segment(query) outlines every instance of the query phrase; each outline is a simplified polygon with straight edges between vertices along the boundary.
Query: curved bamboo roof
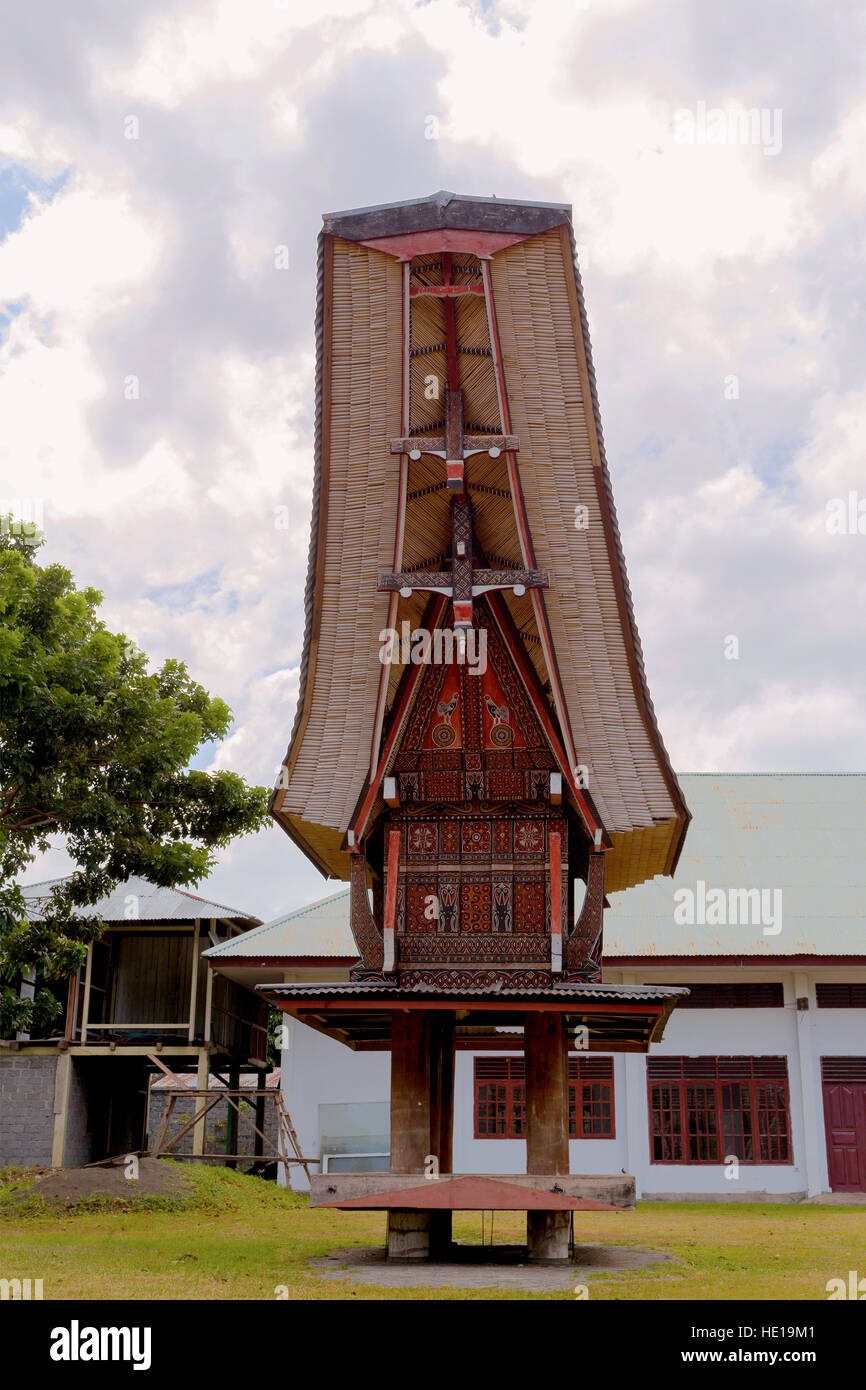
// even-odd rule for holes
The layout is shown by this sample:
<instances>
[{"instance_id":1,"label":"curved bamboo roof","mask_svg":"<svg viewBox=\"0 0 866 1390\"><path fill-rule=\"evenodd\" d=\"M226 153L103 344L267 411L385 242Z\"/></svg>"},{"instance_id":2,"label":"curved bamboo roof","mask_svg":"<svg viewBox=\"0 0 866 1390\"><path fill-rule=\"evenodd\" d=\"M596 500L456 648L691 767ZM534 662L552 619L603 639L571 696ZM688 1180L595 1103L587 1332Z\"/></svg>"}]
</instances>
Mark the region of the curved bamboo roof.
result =
<instances>
[{"instance_id":1,"label":"curved bamboo roof","mask_svg":"<svg viewBox=\"0 0 866 1390\"><path fill-rule=\"evenodd\" d=\"M495 458L480 452L466 461L466 489L473 504L476 546L487 565L548 570L551 587L500 599L555 723L566 767L585 790L584 823L603 828L608 893L673 871L690 817L661 738L649 695L604 450L591 354L569 206L438 195L424 199L326 216L319 242L315 470L300 695L289 747L271 803L272 813L304 851L329 877L348 878L347 831L365 832L383 806L377 791L386 766L388 724L406 718L404 667L381 665L380 634L387 627L424 626L427 595L377 592L382 570L442 570L450 549L450 499L438 460L391 453L391 440L443 431L443 404L424 384L447 373L442 321L443 251L455 297L457 351L467 433L517 435L519 448Z\"/></svg>"}]
</instances>

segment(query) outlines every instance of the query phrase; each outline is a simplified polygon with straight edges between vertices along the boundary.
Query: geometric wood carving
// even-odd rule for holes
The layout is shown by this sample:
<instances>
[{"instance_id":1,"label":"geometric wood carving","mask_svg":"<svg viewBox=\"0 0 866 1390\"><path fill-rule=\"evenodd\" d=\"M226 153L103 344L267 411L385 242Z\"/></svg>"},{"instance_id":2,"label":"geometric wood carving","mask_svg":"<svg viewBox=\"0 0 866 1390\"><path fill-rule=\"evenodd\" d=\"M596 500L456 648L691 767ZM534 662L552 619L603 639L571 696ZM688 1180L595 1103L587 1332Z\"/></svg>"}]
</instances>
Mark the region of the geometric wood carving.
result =
<instances>
[{"instance_id":1,"label":"geometric wood carving","mask_svg":"<svg viewBox=\"0 0 866 1390\"><path fill-rule=\"evenodd\" d=\"M601 962L604 900L604 866L605 856L603 851L592 851L589 856L586 892L580 915L567 941L565 953L565 968L568 973L579 973L583 980L597 980L601 979Z\"/></svg>"},{"instance_id":2,"label":"geometric wood carving","mask_svg":"<svg viewBox=\"0 0 866 1390\"><path fill-rule=\"evenodd\" d=\"M384 962L383 939L370 910L367 888L366 856L357 851L350 854L350 926L361 960L364 971L381 974Z\"/></svg>"}]
</instances>

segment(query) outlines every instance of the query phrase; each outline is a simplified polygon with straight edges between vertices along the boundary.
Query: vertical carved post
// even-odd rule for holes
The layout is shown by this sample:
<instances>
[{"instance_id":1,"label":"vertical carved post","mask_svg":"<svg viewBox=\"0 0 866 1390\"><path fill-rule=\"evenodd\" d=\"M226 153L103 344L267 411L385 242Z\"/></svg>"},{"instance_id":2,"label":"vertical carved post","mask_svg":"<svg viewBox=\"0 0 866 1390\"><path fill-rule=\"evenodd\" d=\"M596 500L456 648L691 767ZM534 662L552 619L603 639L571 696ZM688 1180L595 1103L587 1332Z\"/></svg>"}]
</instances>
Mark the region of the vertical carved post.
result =
<instances>
[{"instance_id":1,"label":"vertical carved post","mask_svg":"<svg viewBox=\"0 0 866 1390\"><path fill-rule=\"evenodd\" d=\"M398 1010L392 1016L391 1075L391 1172L423 1174L431 1140L431 1013L420 1010ZM430 1252L430 1212L393 1210L388 1213L387 1236L389 1258L405 1260L426 1259Z\"/></svg>"},{"instance_id":2,"label":"vertical carved post","mask_svg":"<svg viewBox=\"0 0 866 1390\"><path fill-rule=\"evenodd\" d=\"M430 1153L437 1159L439 1173L446 1174L452 1172L452 1157L455 1017L449 1013L440 1012L432 1014L431 1029L431 1116ZM430 1253L434 1258L447 1256L452 1242L452 1211L430 1211Z\"/></svg>"},{"instance_id":3,"label":"vertical carved post","mask_svg":"<svg viewBox=\"0 0 866 1390\"><path fill-rule=\"evenodd\" d=\"M526 1015L524 1027L526 1107L527 1173L550 1175L569 1173L568 1102L568 1052L567 1035L562 1014L533 1012ZM567 1259L570 1224L568 1211L527 1212L527 1243L529 1260Z\"/></svg>"}]
</instances>

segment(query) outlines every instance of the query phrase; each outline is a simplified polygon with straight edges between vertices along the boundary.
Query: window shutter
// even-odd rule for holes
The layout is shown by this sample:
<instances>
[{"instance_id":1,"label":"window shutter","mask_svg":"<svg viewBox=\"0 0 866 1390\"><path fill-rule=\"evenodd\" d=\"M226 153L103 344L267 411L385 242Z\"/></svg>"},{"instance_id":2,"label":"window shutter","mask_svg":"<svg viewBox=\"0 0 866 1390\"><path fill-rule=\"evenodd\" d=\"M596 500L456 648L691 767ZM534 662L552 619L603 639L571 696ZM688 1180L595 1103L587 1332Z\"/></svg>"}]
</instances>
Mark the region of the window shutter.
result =
<instances>
[{"instance_id":1,"label":"window shutter","mask_svg":"<svg viewBox=\"0 0 866 1390\"><path fill-rule=\"evenodd\" d=\"M816 1000L818 1008L866 1008L866 983L817 983L816 988Z\"/></svg>"},{"instance_id":2,"label":"window shutter","mask_svg":"<svg viewBox=\"0 0 866 1390\"><path fill-rule=\"evenodd\" d=\"M822 1057L822 1081L827 1082L837 1082L859 1084L866 1084L866 1057L836 1057Z\"/></svg>"}]
</instances>

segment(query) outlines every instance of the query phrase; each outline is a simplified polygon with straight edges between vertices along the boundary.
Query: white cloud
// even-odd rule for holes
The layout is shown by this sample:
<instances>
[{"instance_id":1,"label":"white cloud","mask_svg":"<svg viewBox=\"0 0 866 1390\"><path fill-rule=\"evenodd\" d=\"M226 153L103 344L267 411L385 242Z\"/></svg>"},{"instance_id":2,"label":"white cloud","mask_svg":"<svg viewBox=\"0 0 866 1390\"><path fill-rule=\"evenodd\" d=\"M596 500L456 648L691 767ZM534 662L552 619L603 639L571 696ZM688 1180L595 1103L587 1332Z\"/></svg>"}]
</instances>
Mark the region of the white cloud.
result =
<instances>
[{"instance_id":1,"label":"white cloud","mask_svg":"<svg viewBox=\"0 0 866 1390\"><path fill-rule=\"evenodd\" d=\"M827 753L835 745L849 750L849 767L861 768L866 728L866 713L851 692L820 680L797 689L770 680L755 698L736 704L721 716L695 710L680 712L680 722L670 746L678 767L685 771L741 771L770 772L791 767L792 752L801 754L794 766L801 770L825 770Z\"/></svg>"},{"instance_id":2,"label":"white cloud","mask_svg":"<svg viewBox=\"0 0 866 1390\"><path fill-rule=\"evenodd\" d=\"M816 187L823 191L835 184L841 184L847 194L860 199L866 191L866 167L863 156L864 144L866 140L866 102L857 106L844 117L831 140L812 164L812 174Z\"/></svg>"},{"instance_id":3,"label":"white cloud","mask_svg":"<svg viewBox=\"0 0 866 1390\"><path fill-rule=\"evenodd\" d=\"M246 0L211 0L175 16L153 20L146 29L133 64L112 66L102 56L94 65L96 79L104 92L172 109L210 86L248 82L261 76L300 35L315 30L329 49L355 51L360 47L385 48L395 45L402 31L398 16L404 5L394 5L395 14L377 13L374 0L320 0L311 8L292 0L264 0L253 6ZM308 87L309 73L304 67L295 74L297 89Z\"/></svg>"},{"instance_id":4,"label":"white cloud","mask_svg":"<svg viewBox=\"0 0 866 1390\"><path fill-rule=\"evenodd\" d=\"M608 451L653 696L666 742L680 768L849 767L866 763L864 669L852 627L866 597L866 537L830 537L823 523L826 500L862 486L866 399L852 288L862 257L864 82L818 12L778 44L771 24L737 1L725 12L732 43L718 47L703 16L652 0L509 0L483 5L472 0L327 0L309 8L291 0L195 0L110 7L93 27L66 21L66 8L41 0L12 16L46 64L0 64L0 151L45 175L69 167L69 183L51 202L33 204L20 230L0 246L0 299L24 304L0 345L1 493L44 497L50 557L105 591L104 619L134 636L157 662L174 654L235 709L236 725L214 760L267 783L286 746L297 688L312 473L314 243L322 210L420 195L435 188L574 203L577 240L588 249L587 289ZM268 915L323 887L280 833L232 846L215 878L223 898ZM776 107L778 91L802 93L796 112L785 102L782 154L771 158L752 146L682 146L673 138L674 111L695 105ZM833 89L805 82L815 54ZM141 140L123 140L123 117L141 116ZM724 634L740 635L740 659L724 661ZM439 115L440 139L424 139L425 114ZM290 248L290 271L274 268L276 243ZM140 374L139 400L124 397L132 373ZM722 394L731 373L740 385L735 401Z\"/></svg>"},{"instance_id":5,"label":"white cloud","mask_svg":"<svg viewBox=\"0 0 866 1390\"><path fill-rule=\"evenodd\" d=\"M118 192L78 179L46 205L33 198L30 212L19 229L0 246L0 301L26 300L40 316L58 316L62 330L65 315L73 316L77 331L90 326L99 315L122 312L131 302L134 294L149 282L158 264L164 233L152 211L145 213L134 205L129 193Z\"/></svg>"}]
</instances>

